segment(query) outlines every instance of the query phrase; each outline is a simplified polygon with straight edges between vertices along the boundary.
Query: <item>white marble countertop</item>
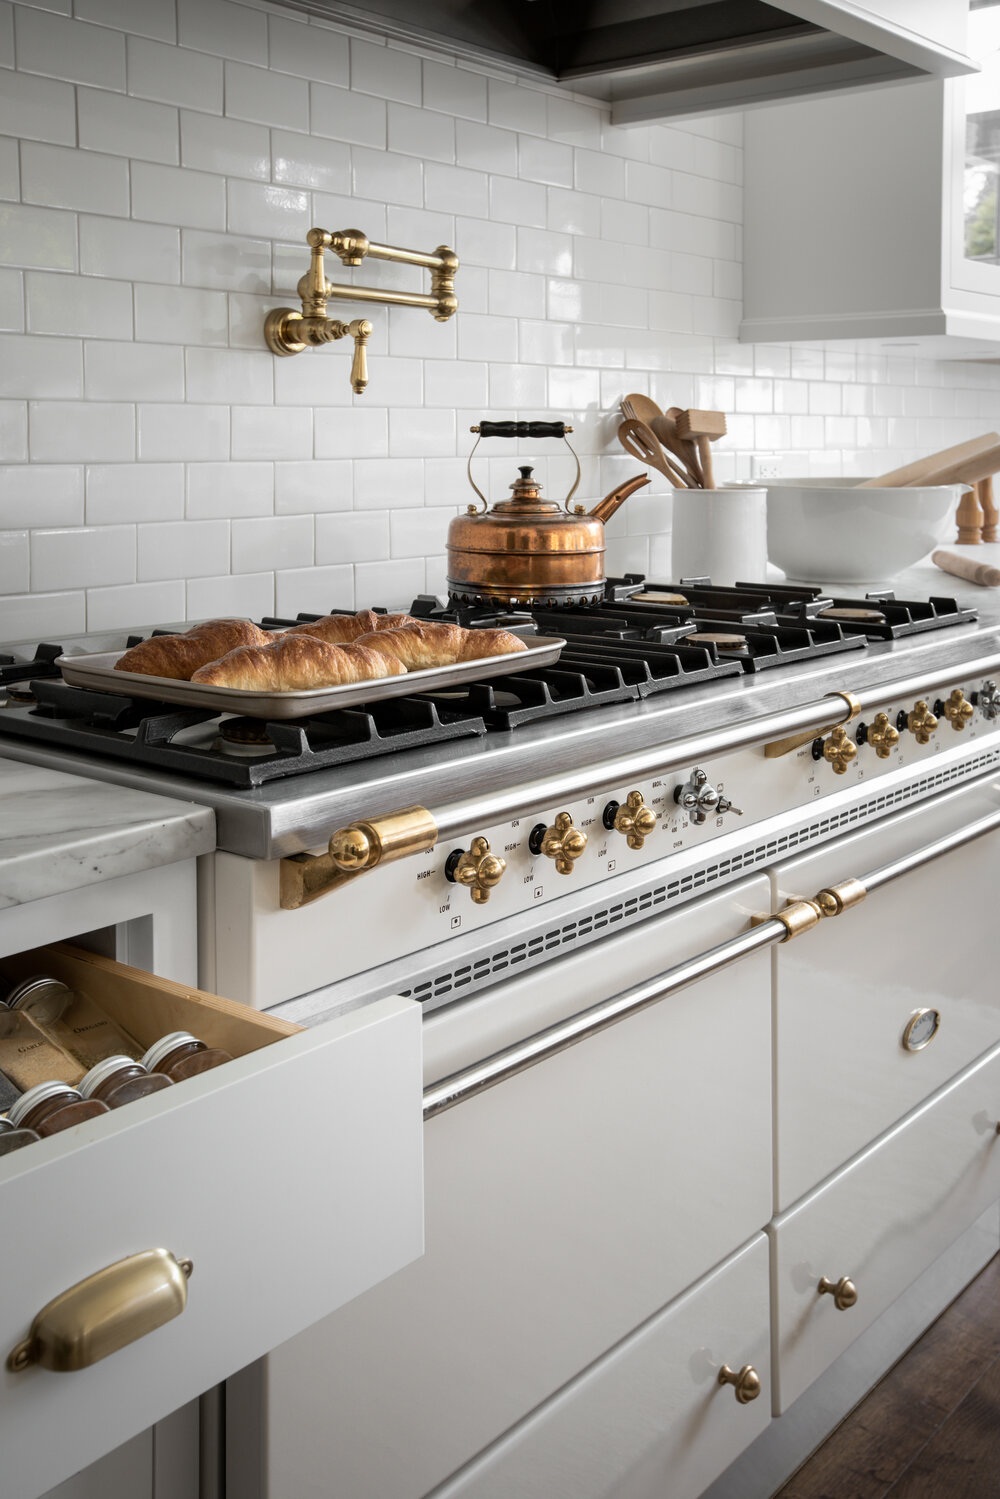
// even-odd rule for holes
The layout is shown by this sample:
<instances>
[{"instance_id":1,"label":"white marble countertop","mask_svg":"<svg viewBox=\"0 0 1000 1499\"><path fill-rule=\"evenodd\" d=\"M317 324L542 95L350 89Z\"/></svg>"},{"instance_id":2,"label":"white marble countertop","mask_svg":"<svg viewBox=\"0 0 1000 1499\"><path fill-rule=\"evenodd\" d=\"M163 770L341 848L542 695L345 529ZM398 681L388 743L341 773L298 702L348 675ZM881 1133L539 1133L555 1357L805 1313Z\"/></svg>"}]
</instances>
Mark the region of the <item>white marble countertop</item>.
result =
<instances>
[{"instance_id":1,"label":"white marble countertop","mask_svg":"<svg viewBox=\"0 0 1000 1499\"><path fill-rule=\"evenodd\" d=\"M215 817L211 809L163 796L0 758L0 910L119 876L133 874L212 851L215 846Z\"/></svg>"}]
</instances>

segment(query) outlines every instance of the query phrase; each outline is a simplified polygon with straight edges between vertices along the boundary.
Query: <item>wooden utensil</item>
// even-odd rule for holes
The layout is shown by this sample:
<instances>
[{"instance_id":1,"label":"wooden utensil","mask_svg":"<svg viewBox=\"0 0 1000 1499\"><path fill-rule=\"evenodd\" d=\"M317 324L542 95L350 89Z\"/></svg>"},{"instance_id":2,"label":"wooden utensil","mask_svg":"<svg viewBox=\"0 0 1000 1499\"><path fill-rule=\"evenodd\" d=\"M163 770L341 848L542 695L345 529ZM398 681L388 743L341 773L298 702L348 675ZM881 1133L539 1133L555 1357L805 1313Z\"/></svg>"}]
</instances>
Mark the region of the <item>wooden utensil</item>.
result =
<instances>
[{"instance_id":1,"label":"wooden utensil","mask_svg":"<svg viewBox=\"0 0 1000 1499\"><path fill-rule=\"evenodd\" d=\"M650 425L662 446L676 457L688 475L694 487L704 487L703 476L698 459L697 450L693 442L683 440L678 436L675 418L661 412Z\"/></svg>"},{"instance_id":2,"label":"wooden utensil","mask_svg":"<svg viewBox=\"0 0 1000 1499\"><path fill-rule=\"evenodd\" d=\"M685 456L685 466L696 478L698 487L705 487L696 443L691 439L683 439L677 431L677 419L681 416L682 409L674 406L666 409L663 414L665 420L673 423L673 430Z\"/></svg>"},{"instance_id":3,"label":"wooden utensil","mask_svg":"<svg viewBox=\"0 0 1000 1499\"><path fill-rule=\"evenodd\" d=\"M664 456L670 467L679 467L686 487L698 487L701 481L699 472L692 472L687 461L687 456L678 439L664 441L658 428L668 423L663 413L650 398L633 392L621 400L621 409L626 420L636 420L648 427L664 449ZM672 453L680 464L672 463L666 453Z\"/></svg>"},{"instance_id":4,"label":"wooden utensil","mask_svg":"<svg viewBox=\"0 0 1000 1499\"><path fill-rule=\"evenodd\" d=\"M978 544L982 543L983 511L978 498L978 485L964 491L957 507L955 517L957 528L956 541L960 544Z\"/></svg>"},{"instance_id":5,"label":"wooden utensil","mask_svg":"<svg viewBox=\"0 0 1000 1499\"><path fill-rule=\"evenodd\" d=\"M693 410L682 411L676 419L678 436L696 440L705 489L715 489L715 484L711 453L711 442L726 434L726 420L723 412Z\"/></svg>"},{"instance_id":6,"label":"wooden utensil","mask_svg":"<svg viewBox=\"0 0 1000 1499\"><path fill-rule=\"evenodd\" d=\"M658 441L650 429L644 423L633 418L620 424L618 431L619 440L624 450L644 464L656 468L669 479L675 488L688 488L681 474L671 465Z\"/></svg>"},{"instance_id":7,"label":"wooden utensil","mask_svg":"<svg viewBox=\"0 0 1000 1499\"><path fill-rule=\"evenodd\" d=\"M639 393L630 393L621 399L621 408L626 419L635 419L644 423L652 429L654 420L662 415L660 407L649 397Z\"/></svg>"},{"instance_id":8,"label":"wooden utensil","mask_svg":"<svg viewBox=\"0 0 1000 1499\"><path fill-rule=\"evenodd\" d=\"M925 476L979 454L1000 442L1000 433L990 432L981 436L927 456L910 464L877 477L865 480L855 487L895 487L925 485L934 482Z\"/></svg>"},{"instance_id":9,"label":"wooden utensil","mask_svg":"<svg viewBox=\"0 0 1000 1499\"><path fill-rule=\"evenodd\" d=\"M991 475L977 483L977 494L983 513L983 522L981 537L983 542L994 542L998 540L998 523L1000 516L995 501L993 479Z\"/></svg>"},{"instance_id":10,"label":"wooden utensil","mask_svg":"<svg viewBox=\"0 0 1000 1499\"><path fill-rule=\"evenodd\" d=\"M1000 569L974 560L946 550L938 550L932 553L932 560L940 569L978 585L986 587L1000 587Z\"/></svg>"},{"instance_id":11,"label":"wooden utensil","mask_svg":"<svg viewBox=\"0 0 1000 1499\"><path fill-rule=\"evenodd\" d=\"M980 480L990 476L1000 470L1000 442L962 460L962 461L939 467L922 479L921 484L928 486L942 486L954 484L975 484Z\"/></svg>"}]
</instances>

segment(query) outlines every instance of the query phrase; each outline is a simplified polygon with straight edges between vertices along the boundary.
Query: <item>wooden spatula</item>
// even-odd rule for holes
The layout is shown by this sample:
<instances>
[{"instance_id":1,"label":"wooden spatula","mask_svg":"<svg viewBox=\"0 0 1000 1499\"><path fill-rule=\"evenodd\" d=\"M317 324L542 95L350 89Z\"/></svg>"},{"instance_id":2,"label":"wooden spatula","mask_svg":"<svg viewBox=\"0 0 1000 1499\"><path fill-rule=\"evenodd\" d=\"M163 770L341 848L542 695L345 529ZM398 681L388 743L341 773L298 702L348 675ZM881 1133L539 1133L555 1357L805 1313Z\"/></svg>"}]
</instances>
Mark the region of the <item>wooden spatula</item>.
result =
<instances>
[{"instance_id":1,"label":"wooden spatula","mask_svg":"<svg viewBox=\"0 0 1000 1499\"><path fill-rule=\"evenodd\" d=\"M912 487L945 481L926 478L929 474L977 455L992 446L1000 443L1000 433L990 432L981 436L927 456L917 461L877 477L865 480L856 487Z\"/></svg>"},{"instance_id":2,"label":"wooden spatula","mask_svg":"<svg viewBox=\"0 0 1000 1499\"><path fill-rule=\"evenodd\" d=\"M675 488L689 488L681 475L668 460L654 434L644 423L633 418L624 422L619 426L618 433L619 440L625 451L643 463L655 468L669 479Z\"/></svg>"},{"instance_id":3,"label":"wooden spatula","mask_svg":"<svg viewBox=\"0 0 1000 1499\"><path fill-rule=\"evenodd\" d=\"M723 412L692 410L680 412L676 420L678 435L682 438L690 438L696 441L705 488L714 490L715 484L711 453L711 442L726 434L726 420Z\"/></svg>"}]
</instances>

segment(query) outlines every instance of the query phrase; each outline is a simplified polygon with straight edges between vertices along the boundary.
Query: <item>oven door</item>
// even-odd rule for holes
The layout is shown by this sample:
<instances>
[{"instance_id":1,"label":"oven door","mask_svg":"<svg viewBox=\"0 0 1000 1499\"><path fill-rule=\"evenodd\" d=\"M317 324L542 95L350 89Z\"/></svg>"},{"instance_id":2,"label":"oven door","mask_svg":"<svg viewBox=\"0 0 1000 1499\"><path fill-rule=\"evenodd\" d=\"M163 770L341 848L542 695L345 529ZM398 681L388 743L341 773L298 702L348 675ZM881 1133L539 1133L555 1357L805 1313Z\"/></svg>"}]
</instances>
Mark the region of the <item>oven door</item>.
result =
<instances>
[{"instance_id":1,"label":"oven door","mask_svg":"<svg viewBox=\"0 0 1000 1499\"><path fill-rule=\"evenodd\" d=\"M928 862L917 862L922 849L998 810L1000 781L989 776L774 868L772 876L776 911L790 898L811 897L824 888L913 855L915 866L833 920L825 920L803 940L784 943L775 949L775 1208L784 1211L1000 1040L1000 993L996 981L1000 926L993 902L1000 878L1000 832L993 831Z\"/></svg>"},{"instance_id":2,"label":"oven door","mask_svg":"<svg viewBox=\"0 0 1000 1499\"><path fill-rule=\"evenodd\" d=\"M334 1472L338 1499L412 1499L424 1495L761 1230L770 1215L770 961L762 949L436 1116L425 1123L425 1258L271 1354L252 1375L230 1383L228 1413L234 1463L250 1462L229 1473L244 1499L325 1499ZM429 1085L747 931L753 915L767 909L768 883L761 875L428 1016L424 1023L425 1079ZM678 1426L678 1440L710 1439L716 1406L733 1433L719 1448L723 1467L760 1426L731 1420L732 1392L708 1382L689 1391L698 1413ZM677 1351L678 1379L687 1389L694 1340ZM752 1348L766 1330L762 1327L741 1332ZM703 1338L720 1342L706 1322Z\"/></svg>"}]
</instances>

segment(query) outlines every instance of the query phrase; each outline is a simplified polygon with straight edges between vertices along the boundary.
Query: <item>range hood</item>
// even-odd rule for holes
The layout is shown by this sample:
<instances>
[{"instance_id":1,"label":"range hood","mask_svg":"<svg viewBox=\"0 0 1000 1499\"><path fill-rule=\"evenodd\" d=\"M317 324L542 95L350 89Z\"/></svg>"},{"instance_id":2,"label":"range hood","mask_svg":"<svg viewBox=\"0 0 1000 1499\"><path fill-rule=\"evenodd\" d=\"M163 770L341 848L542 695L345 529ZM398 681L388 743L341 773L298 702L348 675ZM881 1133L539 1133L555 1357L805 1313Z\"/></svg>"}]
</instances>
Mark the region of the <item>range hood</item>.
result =
<instances>
[{"instance_id":1,"label":"range hood","mask_svg":"<svg viewBox=\"0 0 1000 1499\"><path fill-rule=\"evenodd\" d=\"M787 0L780 7L757 0L493 0L485 5L476 0L284 0L286 7L403 40L419 41L463 58L499 62L525 76L541 77L611 104L613 123L629 124L747 107L796 97L924 77L944 77L978 70L964 52L968 0Z\"/></svg>"}]
</instances>

